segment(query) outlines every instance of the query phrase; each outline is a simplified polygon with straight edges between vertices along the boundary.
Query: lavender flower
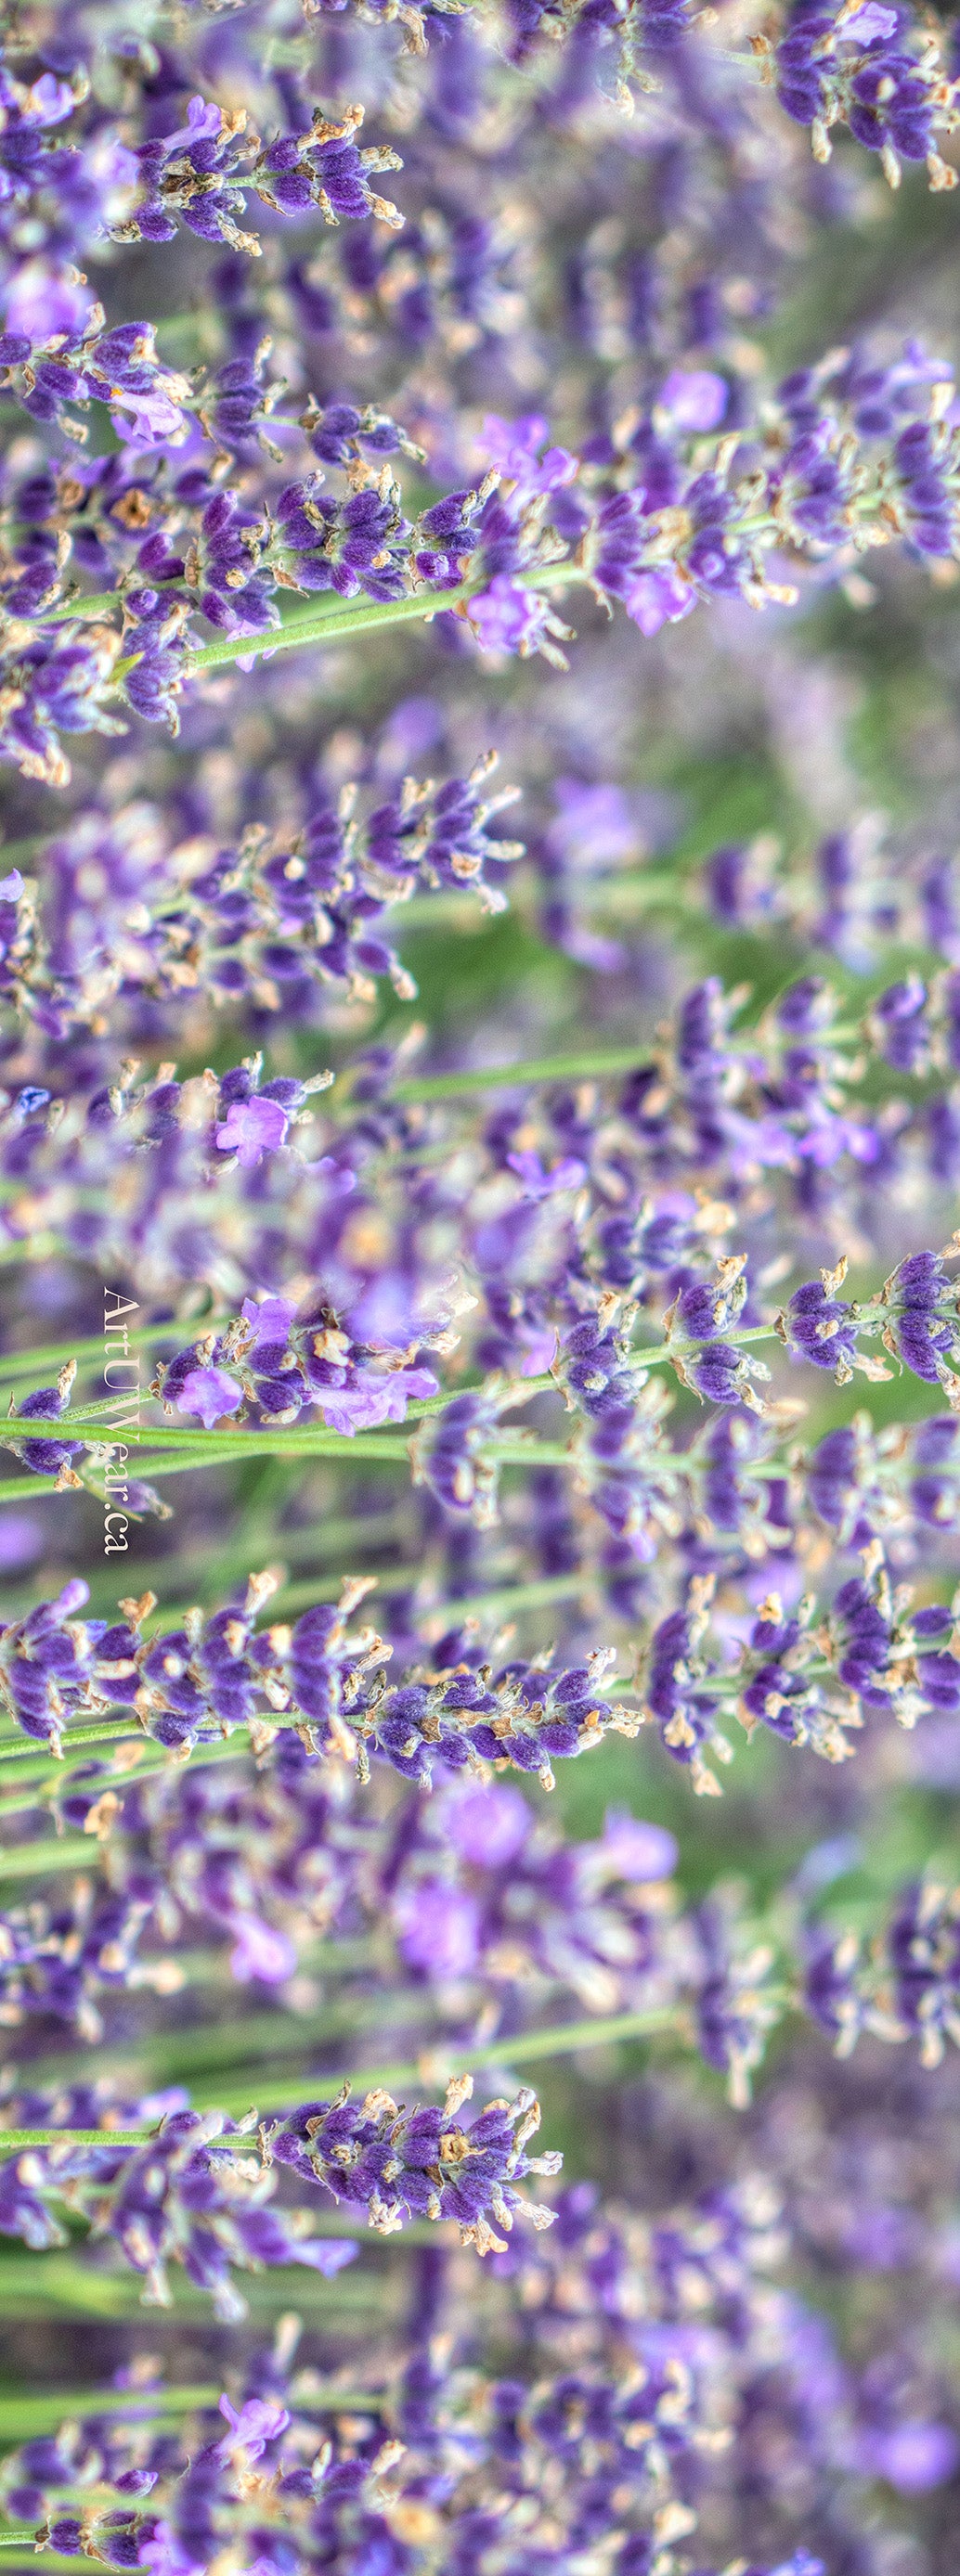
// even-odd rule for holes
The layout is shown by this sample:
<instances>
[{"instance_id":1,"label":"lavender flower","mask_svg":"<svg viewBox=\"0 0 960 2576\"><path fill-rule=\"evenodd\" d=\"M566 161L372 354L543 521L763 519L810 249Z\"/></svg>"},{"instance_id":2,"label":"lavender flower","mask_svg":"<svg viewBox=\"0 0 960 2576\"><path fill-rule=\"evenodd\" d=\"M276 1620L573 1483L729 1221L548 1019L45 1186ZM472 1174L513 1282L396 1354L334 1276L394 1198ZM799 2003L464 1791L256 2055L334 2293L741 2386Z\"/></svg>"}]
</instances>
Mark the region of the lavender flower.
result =
<instances>
[{"instance_id":1,"label":"lavender flower","mask_svg":"<svg viewBox=\"0 0 960 2576\"><path fill-rule=\"evenodd\" d=\"M271 2161L362 2211L373 2230L390 2234L409 2212L433 2220L456 2218L464 2241L482 2253L505 2249L490 2220L509 2231L519 2209L539 2228L551 2224L552 2211L527 2202L516 2187L529 2173L555 2174L560 2156L528 2157L524 2151L541 2115L534 2095L524 2091L513 2104L494 2101L465 2130L454 2116L473 2086L467 2076L450 2084L444 2108L402 2112L382 2089L348 2111L349 2083L336 2103L308 2104L264 2133L264 2158L230 2150L230 2140L250 2133L218 2113L197 2114L180 2098L120 2107L124 2127L160 2116L160 2126L140 2149L110 2144L109 2130L119 2122L110 2099L82 2086L51 2106L28 2093L16 2103L23 2125L51 2125L64 2136L32 2157L0 2166L0 2229L37 2245L63 2241L48 2202L64 2196L76 2206L88 2190L126 2261L146 2279L150 2303L168 2304L166 2265L177 2260L195 2284L212 2294L218 2315L233 2320L245 2312L231 2268L296 2261L332 2276L358 2252L350 2239L311 2239L307 2209L288 2214L265 2207L276 2185ZM103 2127L104 2144L70 2143L70 2130Z\"/></svg>"},{"instance_id":2,"label":"lavender flower","mask_svg":"<svg viewBox=\"0 0 960 2576\"><path fill-rule=\"evenodd\" d=\"M279 135L263 149L248 133L244 110L225 116L215 102L196 95L188 101L186 124L140 148L138 156L141 198L113 236L122 241L168 242L175 236L178 216L199 236L256 254L261 244L235 221L249 187L273 210L294 217L316 202L328 223L376 212L385 221L400 222L395 209L371 193L366 172L401 166L391 152L357 150L351 138L364 117L362 109L351 109L340 123L317 113L306 132Z\"/></svg>"},{"instance_id":3,"label":"lavender flower","mask_svg":"<svg viewBox=\"0 0 960 2576\"><path fill-rule=\"evenodd\" d=\"M899 184L900 160L927 161L934 187L949 187L954 175L942 164L933 138L938 124L951 125L955 114L951 84L944 82L936 45L923 46L907 9L875 4L823 8L817 0L798 0L777 49L778 95L788 114L811 129L814 154L821 161L830 157L830 127L842 118L858 142L881 154L885 174L892 185Z\"/></svg>"},{"instance_id":4,"label":"lavender flower","mask_svg":"<svg viewBox=\"0 0 960 2576\"><path fill-rule=\"evenodd\" d=\"M454 2115L473 2087L466 2077L451 2084L444 2108L402 2112L387 2093L373 2093L353 2109L348 2104L349 2085L337 2101L307 2106L270 2136L270 2153L304 2179L311 2177L351 2205L364 2206L371 2226L386 2234L402 2225L404 2211L434 2220L456 2219L464 2243L474 2244L480 2254L506 2249L490 2221L510 2232L516 2210L525 2211L537 2227L551 2224L552 2211L524 2201L515 2186L528 2172L551 2174L560 2169L560 2156L526 2157L525 2146L539 2124L539 2106L531 2092L521 2093L514 2104L494 2101L464 2129Z\"/></svg>"},{"instance_id":5,"label":"lavender flower","mask_svg":"<svg viewBox=\"0 0 960 2576\"><path fill-rule=\"evenodd\" d=\"M274 2179L250 2157L224 2158L213 2149L212 2140L245 2134L217 2113L200 2115L182 2107L183 2096L119 2105L122 2121L161 2122L141 2151L110 2145L112 2102L92 2088L80 2086L52 2104L29 2092L16 2102L25 2124L46 2122L64 2133L54 2146L0 2167L0 2230L40 2247L65 2241L50 2201L81 2205L85 2189L109 2218L109 2230L125 2261L144 2279L149 2303L169 2304L168 2263L182 2264L190 2281L211 2295L217 2314L230 2322L246 2312L233 2278L233 2269L294 2261L331 2276L357 2253L351 2240L311 2239L307 2214L267 2210ZM70 2128L104 2128L104 2144L70 2146Z\"/></svg>"}]
</instances>

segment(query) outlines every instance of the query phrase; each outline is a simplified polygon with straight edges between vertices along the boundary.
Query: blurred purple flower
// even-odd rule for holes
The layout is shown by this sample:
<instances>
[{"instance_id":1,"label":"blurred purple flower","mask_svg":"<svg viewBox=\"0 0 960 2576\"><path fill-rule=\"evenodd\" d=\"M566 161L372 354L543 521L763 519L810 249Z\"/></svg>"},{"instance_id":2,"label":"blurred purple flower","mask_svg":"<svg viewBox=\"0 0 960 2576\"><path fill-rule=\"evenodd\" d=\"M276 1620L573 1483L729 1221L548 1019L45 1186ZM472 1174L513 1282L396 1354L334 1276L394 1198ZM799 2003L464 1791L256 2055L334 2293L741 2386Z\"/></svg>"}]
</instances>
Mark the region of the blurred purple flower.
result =
<instances>
[{"instance_id":1,"label":"blurred purple flower","mask_svg":"<svg viewBox=\"0 0 960 2576\"><path fill-rule=\"evenodd\" d=\"M236 1153L241 1168L254 1168L264 1156L279 1149L285 1142L289 1121L287 1112L277 1100L254 1097L231 1103L225 1121L216 1128L217 1148L224 1153Z\"/></svg>"},{"instance_id":2,"label":"blurred purple flower","mask_svg":"<svg viewBox=\"0 0 960 2576\"><path fill-rule=\"evenodd\" d=\"M652 637L668 622L673 623L684 619L696 605L696 595L690 583L669 565L641 570L632 576L623 598L627 613L645 636Z\"/></svg>"},{"instance_id":3,"label":"blurred purple flower","mask_svg":"<svg viewBox=\"0 0 960 2576\"><path fill-rule=\"evenodd\" d=\"M546 634L549 605L545 597L498 572L485 592L469 602L469 618L481 645L486 650L511 653L532 651Z\"/></svg>"},{"instance_id":4,"label":"blurred purple flower","mask_svg":"<svg viewBox=\"0 0 960 2576\"><path fill-rule=\"evenodd\" d=\"M297 1947L288 1937L252 1915L233 1917L231 1929L236 1937L230 1956L231 1975L239 1982L259 1981L268 1984L283 1983L293 1975L297 1966Z\"/></svg>"},{"instance_id":5,"label":"blurred purple flower","mask_svg":"<svg viewBox=\"0 0 960 2576\"><path fill-rule=\"evenodd\" d=\"M242 1388L224 1370L216 1367L203 1367L190 1371L176 1395L177 1410L198 1416L206 1429L210 1429L221 1417L234 1413L243 1401Z\"/></svg>"},{"instance_id":6,"label":"blurred purple flower","mask_svg":"<svg viewBox=\"0 0 960 2576\"><path fill-rule=\"evenodd\" d=\"M922 2494L946 2483L954 2474L960 2459L960 2442L952 2428L935 2422L901 2421L884 2430L870 2431L861 2436L858 2447L864 2468L883 2479L903 2494Z\"/></svg>"},{"instance_id":7,"label":"blurred purple flower","mask_svg":"<svg viewBox=\"0 0 960 2576\"><path fill-rule=\"evenodd\" d=\"M480 1912L477 1900L466 1890L438 1879L424 1879L402 1892L393 1909L401 1952L410 1965L436 1979L453 1978L469 1973L475 1966L480 1952Z\"/></svg>"},{"instance_id":8,"label":"blurred purple flower","mask_svg":"<svg viewBox=\"0 0 960 2576\"><path fill-rule=\"evenodd\" d=\"M659 408L669 413L677 428L685 431L706 432L716 428L724 416L728 399L728 387L723 378L710 371L675 368L666 378L658 397Z\"/></svg>"}]
</instances>

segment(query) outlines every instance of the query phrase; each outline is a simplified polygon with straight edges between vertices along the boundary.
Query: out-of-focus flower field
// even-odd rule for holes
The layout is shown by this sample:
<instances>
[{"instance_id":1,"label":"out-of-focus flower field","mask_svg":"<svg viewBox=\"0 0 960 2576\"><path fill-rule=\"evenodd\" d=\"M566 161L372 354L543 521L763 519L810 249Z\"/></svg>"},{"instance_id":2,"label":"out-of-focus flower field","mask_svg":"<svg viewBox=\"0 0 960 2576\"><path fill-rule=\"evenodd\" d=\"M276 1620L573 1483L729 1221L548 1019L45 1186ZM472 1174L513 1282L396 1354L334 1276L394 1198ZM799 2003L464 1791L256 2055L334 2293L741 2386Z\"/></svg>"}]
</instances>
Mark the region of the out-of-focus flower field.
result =
<instances>
[{"instance_id":1,"label":"out-of-focus flower field","mask_svg":"<svg viewBox=\"0 0 960 2576\"><path fill-rule=\"evenodd\" d=\"M13 2575L78 2561L161 2576L954 2576L960 2559L960 687L960 45L950 8L871 0L8 0L0 43L0 2556Z\"/></svg>"}]
</instances>

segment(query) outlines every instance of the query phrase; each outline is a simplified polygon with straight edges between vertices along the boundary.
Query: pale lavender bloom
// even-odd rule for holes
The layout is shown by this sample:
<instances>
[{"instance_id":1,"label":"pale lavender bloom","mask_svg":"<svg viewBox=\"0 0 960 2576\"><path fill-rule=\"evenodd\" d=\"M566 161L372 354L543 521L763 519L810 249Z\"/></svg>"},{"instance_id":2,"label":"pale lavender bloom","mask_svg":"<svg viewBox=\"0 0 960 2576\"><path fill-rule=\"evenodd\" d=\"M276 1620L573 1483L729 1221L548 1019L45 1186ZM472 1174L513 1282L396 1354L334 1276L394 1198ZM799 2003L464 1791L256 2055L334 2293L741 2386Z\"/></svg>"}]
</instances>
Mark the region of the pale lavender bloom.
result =
<instances>
[{"instance_id":1,"label":"pale lavender bloom","mask_svg":"<svg viewBox=\"0 0 960 2576\"><path fill-rule=\"evenodd\" d=\"M567 1190L578 1188L587 1176L587 1166L575 1157L566 1157L546 1172L537 1155L531 1151L507 1154L507 1163L522 1181L524 1197L536 1202Z\"/></svg>"},{"instance_id":2,"label":"pale lavender bloom","mask_svg":"<svg viewBox=\"0 0 960 2576\"><path fill-rule=\"evenodd\" d=\"M561 487L573 480L578 470L577 458L560 446L550 446L542 457L537 454L549 434L549 423L541 415L526 415L512 423L490 413L483 421L481 435L482 446L492 465L517 487L514 498L520 501Z\"/></svg>"},{"instance_id":3,"label":"pale lavender bloom","mask_svg":"<svg viewBox=\"0 0 960 2576\"><path fill-rule=\"evenodd\" d=\"M215 140L220 134L223 121L221 110L214 101L204 99L202 95L196 94L189 99L187 109L187 124L164 137L165 152L171 156L181 147L188 148L204 140Z\"/></svg>"},{"instance_id":4,"label":"pale lavender bloom","mask_svg":"<svg viewBox=\"0 0 960 2576\"><path fill-rule=\"evenodd\" d=\"M865 0L865 5L858 8L848 18L840 20L838 31L844 40L856 41L861 46L869 44L877 39L889 37L896 31L898 15L897 11L878 4L878 0Z\"/></svg>"},{"instance_id":5,"label":"pale lavender bloom","mask_svg":"<svg viewBox=\"0 0 960 2576\"><path fill-rule=\"evenodd\" d=\"M443 1802L444 1829L453 1847L466 1861L487 1868L500 1867L516 1855L532 1829L533 1814L522 1794L516 1789L498 1784L482 1785L471 1783L451 1790Z\"/></svg>"},{"instance_id":6,"label":"pale lavender bloom","mask_svg":"<svg viewBox=\"0 0 960 2576\"><path fill-rule=\"evenodd\" d=\"M825 1110L811 1125L807 1133L794 1139L794 1149L799 1156L820 1168L829 1168L844 1154L849 1153L855 1161L865 1164L874 1163L880 1152L880 1143L875 1129L865 1126L859 1121L833 1116Z\"/></svg>"},{"instance_id":7,"label":"pale lavender bloom","mask_svg":"<svg viewBox=\"0 0 960 2576\"><path fill-rule=\"evenodd\" d=\"M89 1585L83 1577L73 1577L62 1588L57 1598L55 1607L61 1619L71 1618L75 1612L85 1605L89 1598Z\"/></svg>"},{"instance_id":8,"label":"pale lavender bloom","mask_svg":"<svg viewBox=\"0 0 960 2576\"><path fill-rule=\"evenodd\" d=\"M141 2541L138 2552L138 2564L150 2570L150 2576L205 2576L208 2556L204 2547L203 2556L197 2556L195 2547L186 2543L164 2522L159 2522L152 2538Z\"/></svg>"},{"instance_id":9,"label":"pale lavender bloom","mask_svg":"<svg viewBox=\"0 0 960 2576\"><path fill-rule=\"evenodd\" d=\"M23 334L35 342L43 342L57 332L73 333L83 327L91 308L91 297L85 287L38 256L14 271L5 296L5 329L12 333Z\"/></svg>"},{"instance_id":10,"label":"pale lavender bloom","mask_svg":"<svg viewBox=\"0 0 960 2576\"><path fill-rule=\"evenodd\" d=\"M236 1153L241 1168L255 1168L265 1155L276 1151L285 1143L289 1122L288 1114L277 1100L254 1096L230 1104L226 1120L216 1128L216 1140L219 1152Z\"/></svg>"},{"instance_id":11,"label":"pale lavender bloom","mask_svg":"<svg viewBox=\"0 0 960 2576\"><path fill-rule=\"evenodd\" d=\"M393 1907L401 1951L408 1964L435 1979L455 1978L469 1973L475 1967L480 1954L481 1934L480 1908L475 1897L464 1887L438 1879L418 1881L401 1892Z\"/></svg>"},{"instance_id":12,"label":"pale lavender bloom","mask_svg":"<svg viewBox=\"0 0 960 2576\"><path fill-rule=\"evenodd\" d=\"M123 392L123 410L110 413L111 423L118 436L133 453L158 448L182 448L190 434L191 424L180 405L172 400L162 383L141 393Z\"/></svg>"},{"instance_id":13,"label":"pale lavender bloom","mask_svg":"<svg viewBox=\"0 0 960 2576\"><path fill-rule=\"evenodd\" d=\"M74 92L66 82L59 81L50 73L46 73L33 83L29 92L25 112L30 120L44 126L61 123L72 114L75 106Z\"/></svg>"},{"instance_id":14,"label":"pale lavender bloom","mask_svg":"<svg viewBox=\"0 0 960 2576\"><path fill-rule=\"evenodd\" d=\"M360 2248L356 2240L345 2238L334 2238L297 2240L295 2260L299 2263L318 2272L323 2278L330 2279L357 2257Z\"/></svg>"},{"instance_id":15,"label":"pale lavender bloom","mask_svg":"<svg viewBox=\"0 0 960 2576\"><path fill-rule=\"evenodd\" d=\"M646 637L653 637L665 623L678 622L690 614L696 603L696 596L690 584L671 566L664 565L642 570L635 575L625 596L626 612Z\"/></svg>"},{"instance_id":16,"label":"pale lavender bloom","mask_svg":"<svg viewBox=\"0 0 960 2576\"><path fill-rule=\"evenodd\" d=\"M0 1569L14 1568L28 1563L41 1553L47 1534L35 1516L20 1511L8 1511L0 1515Z\"/></svg>"},{"instance_id":17,"label":"pale lavender bloom","mask_svg":"<svg viewBox=\"0 0 960 2576\"><path fill-rule=\"evenodd\" d=\"M184 1381L176 1400L178 1410L198 1416L206 1429L210 1429L221 1417L234 1413L243 1402L242 1389L223 1369L211 1366L192 1370Z\"/></svg>"},{"instance_id":18,"label":"pale lavender bloom","mask_svg":"<svg viewBox=\"0 0 960 2576\"><path fill-rule=\"evenodd\" d=\"M521 1355L519 1361L519 1374L524 1377L540 1376L551 1367L557 1351L557 1334L554 1327L549 1326L540 1331L521 1324L516 1336Z\"/></svg>"},{"instance_id":19,"label":"pale lavender bloom","mask_svg":"<svg viewBox=\"0 0 960 2576\"><path fill-rule=\"evenodd\" d=\"M297 1946L285 1935L255 1916L235 1916L231 1927L236 1936L235 1945L230 1956L231 1975L239 1982L257 1981L269 1984L283 1983L294 1974L297 1964Z\"/></svg>"},{"instance_id":20,"label":"pale lavender bloom","mask_svg":"<svg viewBox=\"0 0 960 2576\"><path fill-rule=\"evenodd\" d=\"M933 2422L901 2422L882 2430L872 2430L863 2436L858 2446L862 2463L868 2472L880 2477L902 2494L921 2494L944 2484L953 2476L960 2458L960 2443L951 2427Z\"/></svg>"},{"instance_id":21,"label":"pale lavender bloom","mask_svg":"<svg viewBox=\"0 0 960 2576\"><path fill-rule=\"evenodd\" d=\"M687 432L707 432L716 428L724 416L728 399L728 388L723 378L711 371L678 369L670 371L661 389L658 399L659 408L669 412L676 427Z\"/></svg>"},{"instance_id":22,"label":"pale lavender bloom","mask_svg":"<svg viewBox=\"0 0 960 2576\"><path fill-rule=\"evenodd\" d=\"M291 2420L290 2410L277 2402L259 2399L247 2399L238 2412L227 2395L222 2395L218 2407L230 2429L218 2447L222 2455L230 2456L238 2449L242 2449L250 2462L260 2459L268 2442L276 2438L286 2430Z\"/></svg>"},{"instance_id":23,"label":"pale lavender bloom","mask_svg":"<svg viewBox=\"0 0 960 2576\"><path fill-rule=\"evenodd\" d=\"M254 1337L251 1347L254 1351L262 1344L277 1344L285 1342L296 1315L296 1305L279 1296L268 1296L258 1301L248 1297L243 1300L241 1311L244 1320L253 1327Z\"/></svg>"},{"instance_id":24,"label":"pale lavender bloom","mask_svg":"<svg viewBox=\"0 0 960 2576\"><path fill-rule=\"evenodd\" d=\"M558 778L554 790L557 810L545 836L547 851L565 867L585 875L614 867L618 862L642 853L642 835L625 791L611 783L589 784L577 779Z\"/></svg>"},{"instance_id":25,"label":"pale lavender bloom","mask_svg":"<svg viewBox=\"0 0 960 2576\"><path fill-rule=\"evenodd\" d=\"M549 608L547 599L503 574L495 574L487 591L470 602L469 615L481 645L485 650L528 653L536 648L546 633Z\"/></svg>"},{"instance_id":26,"label":"pale lavender bloom","mask_svg":"<svg viewBox=\"0 0 960 2576\"><path fill-rule=\"evenodd\" d=\"M424 1399L439 1393L438 1380L423 1367L381 1372L361 1364L345 1387L313 1390L313 1395L329 1427L349 1437L358 1432L389 1422L401 1422L405 1419L408 1403Z\"/></svg>"},{"instance_id":27,"label":"pale lavender bloom","mask_svg":"<svg viewBox=\"0 0 960 2576\"><path fill-rule=\"evenodd\" d=\"M640 1883L652 1882L672 1875L678 1861L678 1847L675 1837L666 1829L655 1824L636 1819L625 1810L607 1809L600 1851L623 1878Z\"/></svg>"},{"instance_id":28,"label":"pale lavender bloom","mask_svg":"<svg viewBox=\"0 0 960 2576\"><path fill-rule=\"evenodd\" d=\"M362 1294L346 1311L344 1319L354 1341L376 1349L405 1349L428 1328L428 1320L419 1308L420 1283L393 1269L385 1269L369 1281Z\"/></svg>"}]
</instances>

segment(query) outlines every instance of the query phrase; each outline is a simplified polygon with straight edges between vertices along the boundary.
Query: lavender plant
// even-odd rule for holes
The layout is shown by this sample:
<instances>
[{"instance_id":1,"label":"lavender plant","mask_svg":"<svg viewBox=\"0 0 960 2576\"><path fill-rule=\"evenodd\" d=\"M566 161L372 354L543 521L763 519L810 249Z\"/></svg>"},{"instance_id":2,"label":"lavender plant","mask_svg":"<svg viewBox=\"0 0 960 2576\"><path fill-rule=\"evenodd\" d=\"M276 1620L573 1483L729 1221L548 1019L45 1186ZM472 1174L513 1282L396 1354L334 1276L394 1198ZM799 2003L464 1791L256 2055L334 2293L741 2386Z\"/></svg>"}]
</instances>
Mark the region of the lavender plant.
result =
<instances>
[{"instance_id":1,"label":"lavender plant","mask_svg":"<svg viewBox=\"0 0 960 2576\"><path fill-rule=\"evenodd\" d=\"M14 0L0 64L0 2163L0 2546L11 2569L92 2563L180 2576L952 2576L960 2547L956 2304L960 2010L960 893L955 720L960 427L954 299L960 62L949 14L866 0L697 9L692 0L469 0L464 4Z\"/></svg>"}]
</instances>

